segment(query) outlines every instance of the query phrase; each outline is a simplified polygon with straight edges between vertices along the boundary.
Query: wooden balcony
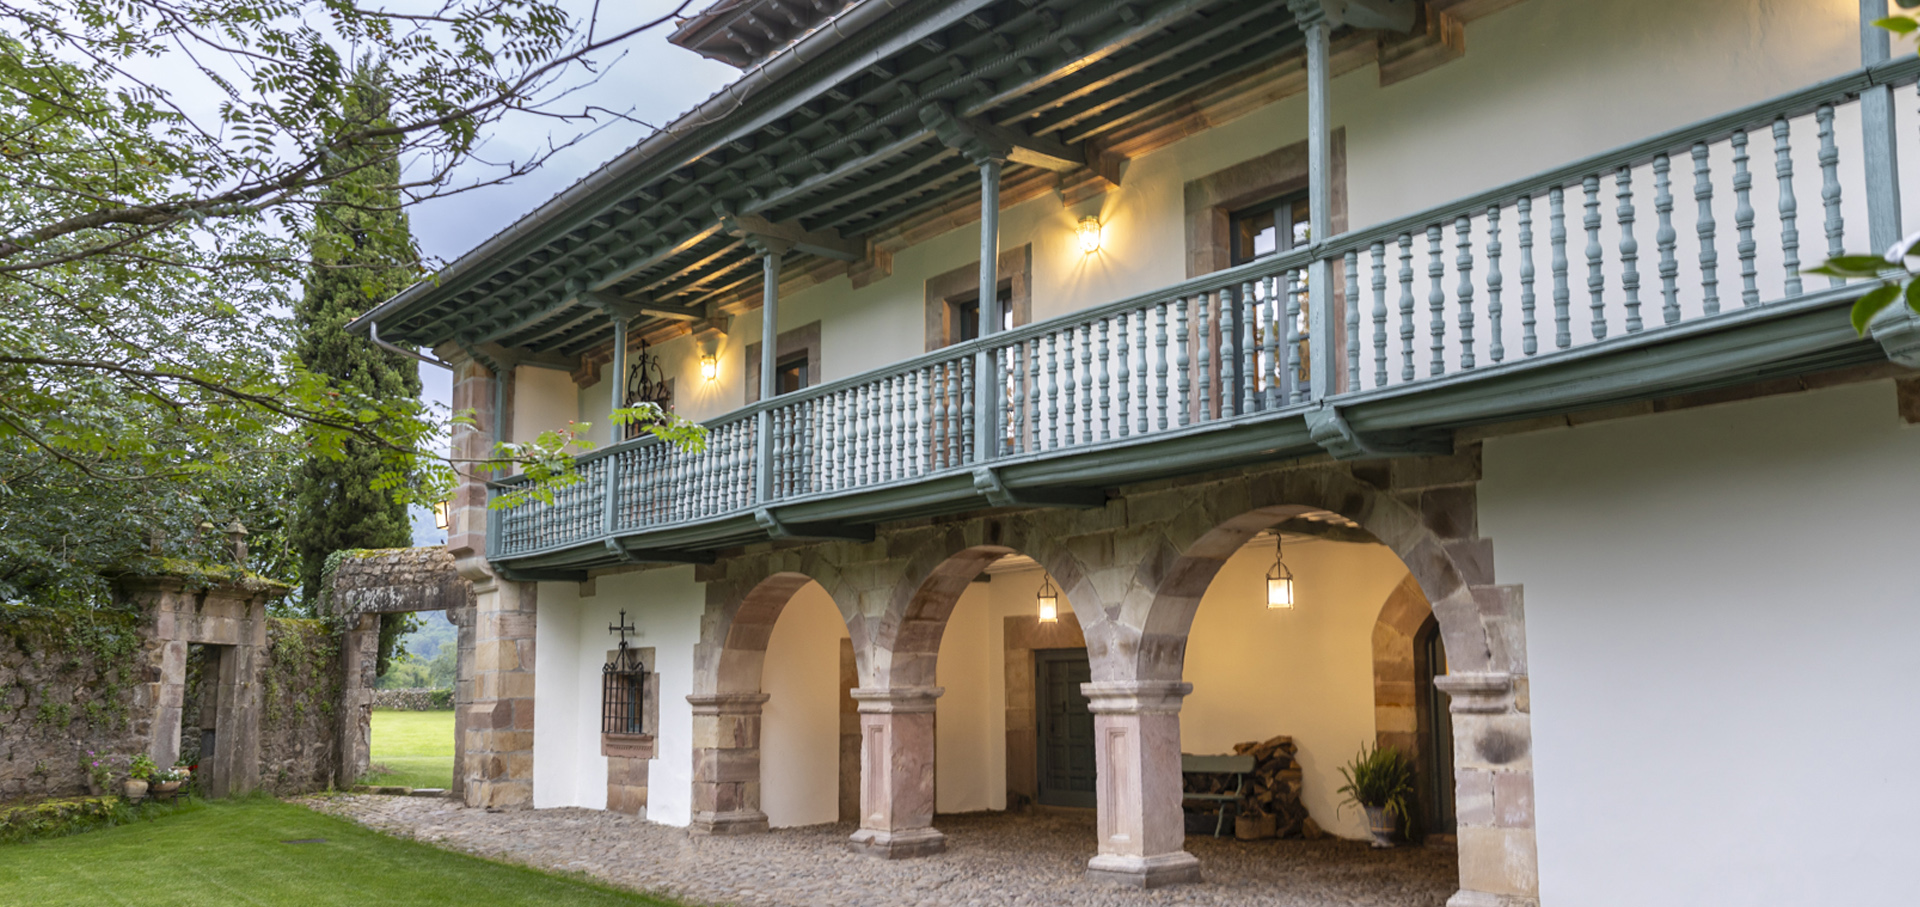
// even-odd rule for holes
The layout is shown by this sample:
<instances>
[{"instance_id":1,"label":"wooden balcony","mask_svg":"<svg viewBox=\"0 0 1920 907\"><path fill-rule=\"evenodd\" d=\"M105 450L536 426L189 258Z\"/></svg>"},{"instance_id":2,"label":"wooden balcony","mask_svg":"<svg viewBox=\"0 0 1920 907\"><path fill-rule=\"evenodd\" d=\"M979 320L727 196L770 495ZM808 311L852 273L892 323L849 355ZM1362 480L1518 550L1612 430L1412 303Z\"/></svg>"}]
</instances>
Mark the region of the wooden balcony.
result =
<instances>
[{"instance_id":1,"label":"wooden balcony","mask_svg":"<svg viewBox=\"0 0 1920 907\"><path fill-rule=\"evenodd\" d=\"M1868 249L1897 217L1901 194L1883 176L1895 120L1861 104L1862 92L1912 90L1920 60L1879 65L1424 212L1317 242L1310 247L966 343L744 408L712 422L706 452L683 454L648 438L582 456L579 482L556 491L555 499L494 512L489 557L521 578L581 578L587 568L626 562L704 560L716 549L775 538L862 537L878 522L994 507L1099 505L1108 489L1128 483L1290 457L1376 458L1448 452L1455 430L1876 362L1912 346L1913 318L1896 312L1863 339L1848 324L1848 308L1868 286L1800 275L1830 254Z\"/></svg>"}]
</instances>

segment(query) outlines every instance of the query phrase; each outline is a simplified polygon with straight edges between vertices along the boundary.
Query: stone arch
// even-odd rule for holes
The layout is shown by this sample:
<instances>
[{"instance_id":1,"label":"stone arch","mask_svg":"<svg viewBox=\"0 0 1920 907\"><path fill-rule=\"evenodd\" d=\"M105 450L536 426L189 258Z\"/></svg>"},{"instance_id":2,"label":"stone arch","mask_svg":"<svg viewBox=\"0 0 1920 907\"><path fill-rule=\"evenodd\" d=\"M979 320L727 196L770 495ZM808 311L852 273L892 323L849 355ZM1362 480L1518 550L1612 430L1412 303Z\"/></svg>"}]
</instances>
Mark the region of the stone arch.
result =
<instances>
[{"instance_id":1,"label":"stone arch","mask_svg":"<svg viewBox=\"0 0 1920 907\"><path fill-rule=\"evenodd\" d=\"M1330 512L1353 521L1401 558L1439 620L1448 650L1462 671L1485 671L1492 650L1468 581L1469 572L1457 564L1449 545L1424 523L1421 512L1380 489L1337 469L1290 471L1221 483L1192 497L1182 513L1165 523L1155 554L1141 563L1121 609L1122 620L1139 629L1133 644L1108 653L1106 669L1112 680L1179 682L1182 673L1187 635L1202 596L1226 561L1257 533L1287 520L1314 511ZM1108 679L1095 664L1096 679Z\"/></svg>"},{"instance_id":2,"label":"stone arch","mask_svg":"<svg viewBox=\"0 0 1920 907\"><path fill-rule=\"evenodd\" d=\"M695 661L694 692L687 697L693 712L692 818L689 831L698 835L766 832L769 819L761 809L762 710L770 695L761 688L767 648L778 619L796 593L809 583L821 581L848 627L857 658L862 648L861 622L830 563L816 555L802 559L737 557L724 575L706 577L707 605Z\"/></svg>"},{"instance_id":3,"label":"stone arch","mask_svg":"<svg viewBox=\"0 0 1920 907\"><path fill-rule=\"evenodd\" d=\"M1432 617L1432 611L1414 578L1409 573L1388 595L1384 601L1371 634L1375 714L1376 746L1396 748L1417 758L1422 747L1419 733L1417 664L1415 649L1421 630Z\"/></svg>"},{"instance_id":4,"label":"stone arch","mask_svg":"<svg viewBox=\"0 0 1920 907\"><path fill-rule=\"evenodd\" d=\"M962 594L977 575L999 558L1018 553L1032 558L1048 573L1078 612L1099 612L1099 596L1085 569L1059 545L1048 541L1045 533L1033 531L1033 518L979 520L941 530L912 548L912 552L887 596L885 610L876 622L871 641L872 674L861 674L872 688L930 687L935 683L937 658L946 625Z\"/></svg>"}]
</instances>

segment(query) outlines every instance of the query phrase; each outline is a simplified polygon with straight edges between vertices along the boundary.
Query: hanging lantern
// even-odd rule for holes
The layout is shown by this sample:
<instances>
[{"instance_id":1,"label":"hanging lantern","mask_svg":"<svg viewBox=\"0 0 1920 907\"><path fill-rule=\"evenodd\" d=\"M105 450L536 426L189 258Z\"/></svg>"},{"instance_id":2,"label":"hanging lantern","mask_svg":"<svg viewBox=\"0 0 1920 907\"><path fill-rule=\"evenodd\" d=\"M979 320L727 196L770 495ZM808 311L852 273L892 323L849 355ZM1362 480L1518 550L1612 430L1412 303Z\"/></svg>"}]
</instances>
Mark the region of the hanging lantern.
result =
<instances>
[{"instance_id":1,"label":"hanging lantern","mask_svg":"<svg viewBox=\"0 0 1920 907\"><path fill-rule=\"evenodd\" d=\"M1059 591L1052 584L1050 576L1043 578L1043 584L1037 594L1038 618L1040 622L1050 624L1058 620Z\"/></svg>"},{"instance_id":2,"label":"hanging lantern","mask_svg":"<svg viewBox=\"0 0 1920 907\"><path fill-rule=\"evenodd\" d=\"M1294 585L1294 577L1283 561L1282 550L1282 539L1276 531L1276 561L1266 575L1267 595L1267 605L1270 610L1293 610L1295 606Z\"/></svg>"}]
</instances>

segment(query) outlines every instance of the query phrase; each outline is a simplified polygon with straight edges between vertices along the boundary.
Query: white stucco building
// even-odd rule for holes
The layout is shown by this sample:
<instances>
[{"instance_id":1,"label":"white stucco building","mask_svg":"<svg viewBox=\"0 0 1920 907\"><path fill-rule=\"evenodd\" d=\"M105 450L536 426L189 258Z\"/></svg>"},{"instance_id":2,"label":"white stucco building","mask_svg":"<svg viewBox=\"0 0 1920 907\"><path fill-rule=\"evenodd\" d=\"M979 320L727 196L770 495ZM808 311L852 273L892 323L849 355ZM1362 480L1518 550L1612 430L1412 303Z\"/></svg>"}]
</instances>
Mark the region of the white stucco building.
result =
<instances>
[{"instance_id":1,"label":"white stucco building","mask_svg":"<svg viewBox=\"0 0 1920 907\"><path fill-rule=\"evenodd\" d=\"M854 846L887 857L939 852L939 814L1048 804L1099 810L1088 870L1101 880L1205 883L1182 843L1179 757L1286 734L1299 746L1301 803L1322 828L1360 839L1364 817L1339 805L1337 769L1365 745L1395 745L1416 761L1424 831L1457 836L1462 883L1452 905L1905 904L1915 801L1899 768L1920 743L1908 641L1920 633L1909 529L1920 504L1920 394L1912 315L1896 309L1858 336L1847 313L1866 286L1799 274L1835 251L1880 248L1920 221L1919 61L1861 22L1875 4L1840 0L1296 0L1292 1L860 0L836 12L753 0L688 19L676 40L744 68L739 82L460 260L354 323L454 362L456 406L477 413L460 451L589 422L581 480L546 503L490 511L484 482L463 486L448 543L479 596L462 772L470 804L620 809L713 835L857 819ZM710 429L704 453L615 437L606 413L643 391ZM607 665L623 614L645 666L645 691L631 712L610 713ZM1295 581L1295 608L1267 607L1276 538ZM1035 597L1046 582L1062 592L1059 618L1042 622Z\"/></svg>"}]
</instances>

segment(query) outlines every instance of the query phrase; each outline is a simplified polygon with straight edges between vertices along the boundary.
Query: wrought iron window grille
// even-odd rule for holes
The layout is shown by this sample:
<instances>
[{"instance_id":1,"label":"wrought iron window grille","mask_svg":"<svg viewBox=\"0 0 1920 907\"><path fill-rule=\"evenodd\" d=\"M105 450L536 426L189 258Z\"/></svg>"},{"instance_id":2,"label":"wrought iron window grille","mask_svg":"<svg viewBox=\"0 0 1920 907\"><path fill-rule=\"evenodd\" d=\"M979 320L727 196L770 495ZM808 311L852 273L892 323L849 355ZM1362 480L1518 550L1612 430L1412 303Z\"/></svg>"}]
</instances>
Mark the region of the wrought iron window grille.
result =
<instances>
[{"instance_id":1,"label":"wrought iron window grille","mask_svg":"<svg viewBox=\"0 0 1920 907\"><path fill-rule=\"evenodd\" d=\"M619 647L614 656L603 668L603 692L602 733L617 735L643 735L649 733L645 727L645 704L648 673L639 650L630 646L627 636L634 630L622 610L619 623L610 626L609 632L620 635Z\"/></svg>"}]
</instances>

